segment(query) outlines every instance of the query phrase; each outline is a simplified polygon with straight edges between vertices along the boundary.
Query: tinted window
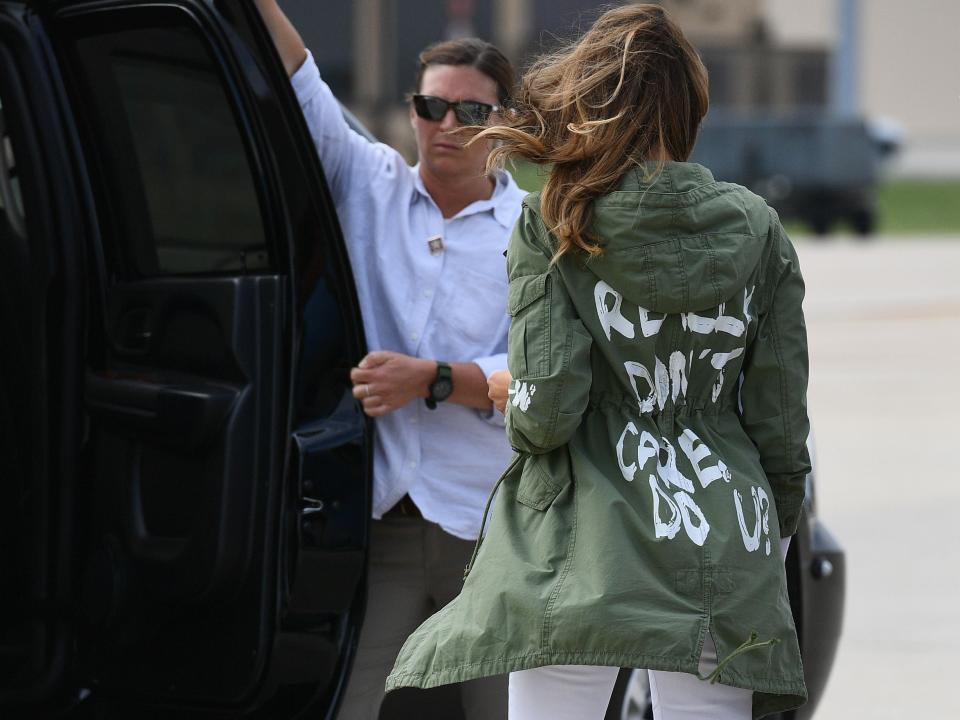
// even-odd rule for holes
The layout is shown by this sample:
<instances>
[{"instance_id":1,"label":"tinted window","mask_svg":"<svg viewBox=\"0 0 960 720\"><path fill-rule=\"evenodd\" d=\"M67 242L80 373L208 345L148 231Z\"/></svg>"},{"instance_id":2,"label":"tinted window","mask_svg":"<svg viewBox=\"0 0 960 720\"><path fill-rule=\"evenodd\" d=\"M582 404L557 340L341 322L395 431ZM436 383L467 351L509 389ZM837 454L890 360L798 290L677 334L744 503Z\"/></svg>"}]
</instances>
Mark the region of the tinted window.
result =
<instances>
[{"instance_id":1,"label":"tinted window","mask_svg":"<svg viewBox=\"0 0 960 720\"><path fill-rule=\"evenodd\" d=\"M102 178L101 204L112 222L115 248L107 248L107 255L124 275L145 276L176 273L219 273L267 269L270 264L262 214L247 148L217 63L191 21L180 12L148 12L135 10L118 12L114 18L152 25L104 31L101 22L94 33L74 39L73 57L78 105L84 105Z\"/></svg>"},{"instance_id":2,"label":"tinted window","mask_svg":"<svg viewBox=\"0 0 960 720\"><path fill-rule=\"evenodd\" d=\"M828 66L828 58L826 52L808 51L810 52L799 51L788 55L792 71L791 75L793 96L793 105L800 107L823 107L827 104Z\"/></svg>"},{"instance_id":3,"label":"tinted window","mask_svg":"<svg viewBox=\"0 0 960 720\"><path fill-rule=\"evenodd\" d=\"M731 67L733 58L730 54L705 50L702 54L702 59L708 70L709 76L709 94L710 106L717 109L734 107L736 103L736 87L734 82L736 74Z\"/></svg>"}]
</instances>

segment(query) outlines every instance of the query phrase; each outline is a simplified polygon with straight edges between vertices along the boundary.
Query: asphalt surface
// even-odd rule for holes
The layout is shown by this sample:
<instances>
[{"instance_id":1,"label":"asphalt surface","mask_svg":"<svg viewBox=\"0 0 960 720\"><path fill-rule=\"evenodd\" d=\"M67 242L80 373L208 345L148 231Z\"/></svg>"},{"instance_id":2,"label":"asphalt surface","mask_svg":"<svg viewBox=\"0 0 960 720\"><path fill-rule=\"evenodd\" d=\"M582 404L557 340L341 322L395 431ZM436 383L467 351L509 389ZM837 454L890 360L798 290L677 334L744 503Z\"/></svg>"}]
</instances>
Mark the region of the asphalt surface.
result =
<instances>
[{"instance_id":1,"label":"asphalt surface","mask_svg":"<svg viewBox=\"0 0 960 720\"><path fill-rule=\"evenodd\" d=\"M955 677L956 656L960 649L960 434L960 238L880 238L867 242L845 239L796 241L807 286L806 312L811 354L810 412L817 446L819 513L846 549L848 574L845 626L836 662L816 720L921 718L931 720L960 718L960 678Z\"/></svg>"}]
</instances>

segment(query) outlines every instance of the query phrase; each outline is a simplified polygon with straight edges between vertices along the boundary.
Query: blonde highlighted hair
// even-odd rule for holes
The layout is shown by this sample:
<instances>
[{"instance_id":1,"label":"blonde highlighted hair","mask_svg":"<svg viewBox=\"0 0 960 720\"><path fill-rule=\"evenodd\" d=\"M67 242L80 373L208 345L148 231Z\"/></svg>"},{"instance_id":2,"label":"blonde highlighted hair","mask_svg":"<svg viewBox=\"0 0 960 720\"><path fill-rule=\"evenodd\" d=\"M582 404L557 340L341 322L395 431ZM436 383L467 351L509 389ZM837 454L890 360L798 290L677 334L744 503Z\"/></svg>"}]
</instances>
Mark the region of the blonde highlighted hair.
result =
<instances>
[{"instance_id":1,"label":"blonde highlighted hair","mask_svg":"<svg viewBox=\"0 0 960 720\"><path fill-rule=\"evenodd\" d=\"M499 140L488 159L488 170L503 165L508 158L515 156L553 167L541 195L541 212L545 222L558 241L555 259L575 248L591 256L602 254L602 242L590 232L593 200L613 190L626 172L646 161L655 161L655 169L668 159L685 161L692 151L702 119L708 108L707 72L695 50L660 5L632 4L606 11L578 41L560 51L539 58L524 75L512 110L503 116L501 124L484 129L473 140Z\"/></svg>"}]
</instances>

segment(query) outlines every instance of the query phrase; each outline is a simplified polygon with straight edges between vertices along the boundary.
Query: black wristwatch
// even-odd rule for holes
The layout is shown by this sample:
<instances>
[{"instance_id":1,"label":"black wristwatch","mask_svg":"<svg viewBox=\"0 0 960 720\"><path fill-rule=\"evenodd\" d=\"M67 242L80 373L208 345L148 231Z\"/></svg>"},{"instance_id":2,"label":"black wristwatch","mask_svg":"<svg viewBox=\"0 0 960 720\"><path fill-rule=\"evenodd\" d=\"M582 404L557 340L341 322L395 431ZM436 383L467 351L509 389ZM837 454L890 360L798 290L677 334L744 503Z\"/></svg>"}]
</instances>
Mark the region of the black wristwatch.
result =
<instances>
[{"instance_id":1,"label":"black wristwatch","mask_svg":"<svg viewBox=\"0 0 960 720\"><path fill-rule=\"evenodd\" d=\"M425 401L426 406L432 410L437 408L438 403L444 401L450 396L453 391L453 385L452 368L447 362L437 361L437 374L435 380L429 385L428 390L429 394Z\"/></svg>"}]
</instances>

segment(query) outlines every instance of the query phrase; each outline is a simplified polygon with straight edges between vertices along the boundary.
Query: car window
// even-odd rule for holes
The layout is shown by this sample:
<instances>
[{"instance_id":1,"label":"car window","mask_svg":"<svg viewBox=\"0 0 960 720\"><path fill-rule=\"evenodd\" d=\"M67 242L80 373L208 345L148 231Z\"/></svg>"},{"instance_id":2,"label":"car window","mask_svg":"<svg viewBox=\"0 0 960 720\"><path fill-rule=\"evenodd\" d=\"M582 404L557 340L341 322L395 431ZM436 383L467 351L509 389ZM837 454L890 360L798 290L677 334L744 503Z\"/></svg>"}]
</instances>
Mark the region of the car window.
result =
<instances>
[{"instance_id":1,"label":"car window","mask_svg":"<svg viewBox=\"0 0 960 720\"><path fill-rule=\"evenodd\" d=\"M108 261L126 277L267 270L271 264L255 175L245 141L218 65L203 38L187 16L177 11L149 15L150 27L129 27L130 18L147 17L143 11L129 10L116 13L125 20L123 29L104 29L100 23L72 38L75 97L85 110L102 181L99 203L112 225L115 248L105 248Z\"/></svg>"}]
</instances>

